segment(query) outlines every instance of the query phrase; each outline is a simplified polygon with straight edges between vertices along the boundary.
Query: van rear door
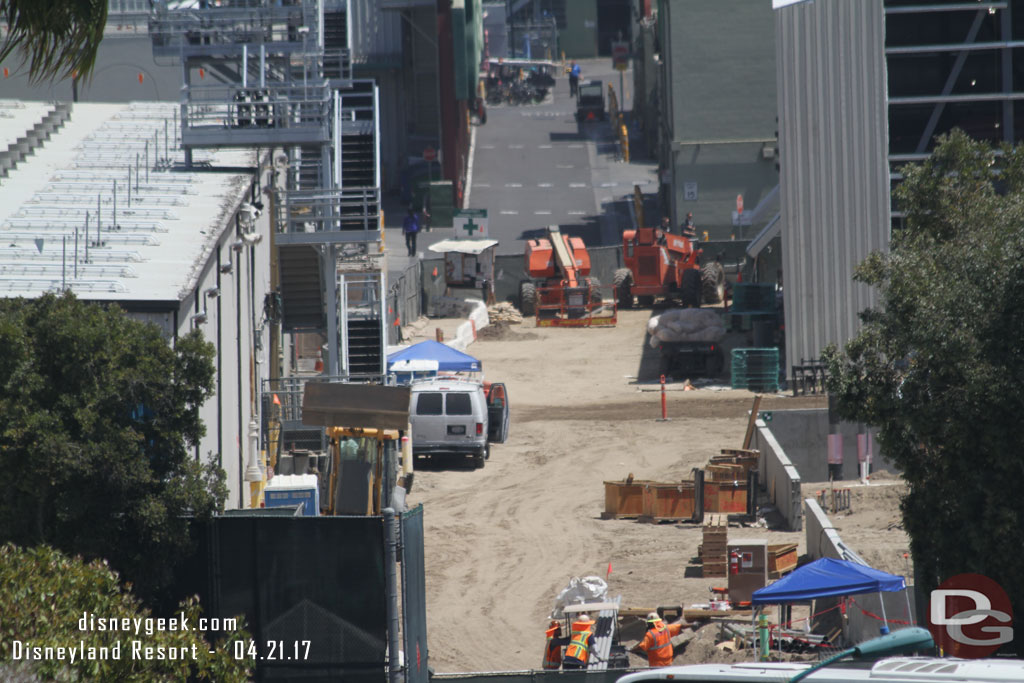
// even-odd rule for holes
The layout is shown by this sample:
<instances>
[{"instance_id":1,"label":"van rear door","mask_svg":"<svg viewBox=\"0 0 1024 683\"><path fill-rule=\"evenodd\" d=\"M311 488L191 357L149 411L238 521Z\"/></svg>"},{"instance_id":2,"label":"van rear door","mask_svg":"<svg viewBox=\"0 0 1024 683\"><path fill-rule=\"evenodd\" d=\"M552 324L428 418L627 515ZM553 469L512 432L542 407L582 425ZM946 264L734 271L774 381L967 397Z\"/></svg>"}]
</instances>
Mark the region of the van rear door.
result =
<instances>
[{"instance_id":1,"label":"van rear door","mask_svg":"<svg viewBox=\"0 0 1024 683\"><path fill-rule=\"evenodd\" d=\"M414 392L415 402L412 424L413 432L413 443L436 443L445 441L445 419L443 413L443 396L441 392L435 391Z\"/></svg>"},{"instance_id":2,"label":"van rear door","mask_svg":"<svg viewBox=\"0 0 1024 683\"><path fill-rule=\"evenodd\" d=\"M492 383L490 387L488 402L488 441L492 443L504 443L508 438L510 424L508 394L507 389L503 383Z\"/></svg>"}]
</instances>

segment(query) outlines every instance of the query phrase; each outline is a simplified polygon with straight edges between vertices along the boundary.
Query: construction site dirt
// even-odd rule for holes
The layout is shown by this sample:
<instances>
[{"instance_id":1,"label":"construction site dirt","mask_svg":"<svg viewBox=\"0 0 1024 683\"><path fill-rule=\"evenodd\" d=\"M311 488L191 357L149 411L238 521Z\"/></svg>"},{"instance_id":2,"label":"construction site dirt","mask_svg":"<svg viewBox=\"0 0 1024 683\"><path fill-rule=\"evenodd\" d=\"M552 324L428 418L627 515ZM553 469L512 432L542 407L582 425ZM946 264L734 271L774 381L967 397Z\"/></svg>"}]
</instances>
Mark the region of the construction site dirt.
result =
<instances>
[{"instance_id":1,"label":"construction site dirt","mask_svg":"<svg viewBox=\"0 0 1024 683\"><path fill-rule=\"evenodd\" d=\"M474 470L466 463L434 463L418 470L408 502L425 505L427 596L430 666L437 672L520 670L540 668L547 620L557 596L573 576L599 576L607 580L609 597L621 596L623 607L687 606L710 601L709 588L723 585L724 578L703 578L697 557L702 528L692 523L652 524L626 519L601 519L605 502L603 482L634 478L664 482L687 480L722 449L741 447L754 394L714 385L683 392L683 381L672 382L666 393L668 421L661 421L660 386L637 376L652 376L645 329L651 311L620 310L617 327L588 329L536 328L532 319L480 337L467 351L481 360L486 379L507 384L511 409L511 436L507 443L493 447L485 468ZM849 508L832 517L844 540L878 569L909 575L908 539L899 522L900 479L891 477L870 485L851 487ZM799 554L805 553L805 534L755 526L729 528L729 538L767 539L770 544L797 543ZM706 627L681 651L674 662L689 663L727 656L710 646L715 636ZM826 398L764 395L759 409L826 408ZM804 497L817 497L828 484L804 484ZM433 337L435 326L432 320L421 333ZM631 654L631 665L643 666L646 660ZM746 660L747 653L728 656Z\"/></svg>"}]
</instances>

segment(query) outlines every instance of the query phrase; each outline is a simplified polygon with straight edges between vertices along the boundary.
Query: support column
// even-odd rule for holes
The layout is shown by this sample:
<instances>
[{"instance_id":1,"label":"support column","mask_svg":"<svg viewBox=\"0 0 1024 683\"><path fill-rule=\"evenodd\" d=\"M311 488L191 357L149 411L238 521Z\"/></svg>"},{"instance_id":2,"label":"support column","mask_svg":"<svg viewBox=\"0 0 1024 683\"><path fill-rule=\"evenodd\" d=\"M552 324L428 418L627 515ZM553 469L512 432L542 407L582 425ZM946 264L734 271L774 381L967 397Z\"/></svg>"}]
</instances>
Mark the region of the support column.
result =
<instances>
[{"instance_id":1,"label":"support column","mask_svg":"<svg viewBox=\"0 0 1024 683\"><path fill-rule=\"evenodd\" d=\"M327 362L327 374L333 378L340 374L339 369L340 350L339 345L339 308L337 292L337 261L336 246L328 243L321 252L321 273L324 280L324 299L327 316L327 343L328 347Z\"/></svg>"}]
</instances>

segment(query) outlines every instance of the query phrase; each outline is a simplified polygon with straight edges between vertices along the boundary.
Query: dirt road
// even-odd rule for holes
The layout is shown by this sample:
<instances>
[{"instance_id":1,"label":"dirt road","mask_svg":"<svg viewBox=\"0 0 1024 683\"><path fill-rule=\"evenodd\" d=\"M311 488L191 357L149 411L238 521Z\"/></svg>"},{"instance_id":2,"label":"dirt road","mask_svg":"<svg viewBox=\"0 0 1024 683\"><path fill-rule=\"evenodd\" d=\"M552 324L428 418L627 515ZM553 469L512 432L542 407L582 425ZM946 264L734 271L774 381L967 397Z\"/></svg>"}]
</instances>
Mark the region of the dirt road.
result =
<instances>
[{"instance_id":1,"label":"dirt road","mask_svg":"<svg viewBox=\"0 0 1024 683\"><path fill-rule=\"evenodd\" d=\"M650 311L623 311L617 327L597 329L537 329L530 320L471 346L469 352L481 360L487 379L507 383L512 410L511 439L495 448L484 470L433 464L418 469L409 502L425 504L428 627L431 666L439 673L540 668L545 622L557 595L572 576L608 575L609 597L621 595L623 606L679 605L708 600L708 587L723 580L703 579L693 562L702 532L693 525L653 525L624 520L602 520L605 480L621 480L631 473L638 479L669 481L687 479L721 449L741 447L753 394L736 390L669 391L668 422L660 422L660 397L654 386L635 383L641 364L652 362L644 352L644 329ZM773 543L798 542L803 550L803 535L750 528L729 532L747 538L769 537ZM766 396L761 409L824 406L823 399Z\"/></svg>"}]
</instances>

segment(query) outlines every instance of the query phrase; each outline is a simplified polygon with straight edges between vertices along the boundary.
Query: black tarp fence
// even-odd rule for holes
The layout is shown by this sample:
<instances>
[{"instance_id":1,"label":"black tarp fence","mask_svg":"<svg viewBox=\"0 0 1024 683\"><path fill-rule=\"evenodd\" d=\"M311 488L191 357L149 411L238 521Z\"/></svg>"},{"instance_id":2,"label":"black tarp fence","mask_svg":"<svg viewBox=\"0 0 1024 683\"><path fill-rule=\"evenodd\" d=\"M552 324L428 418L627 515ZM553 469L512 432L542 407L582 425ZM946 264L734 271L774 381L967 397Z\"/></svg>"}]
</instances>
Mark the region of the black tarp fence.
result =
<instances>
[{"instance_id":1,"label":"black tarp fence","mask_svg":"<svg viewBox=\"0 0 1024 683\"><path fill-rule=\"evenodd\" d=\"M205 616L227 618L242 616L252 642L226 645L253 664L255 681L384 681L385 669L387 610L384 576L384 542L382 517L351 517L289 518L275 517L217 517L209 523L195 527L198 550L190 565L193 569L186 583L178 586L200 596Z\"/></svg>"},{"instance_id":2,"label":"black tarp fence","mask_svg":"<svg viewBox=\"0 0 1024 683\"><path fill-rule=\"evenodd\" d=\"M419 505L401 515L401 568L403 619L403 644L405 659L405 683L426 683L429 679L428 665L427 624L425 589L423 506Z\"/></svg>"}]
</instances>

